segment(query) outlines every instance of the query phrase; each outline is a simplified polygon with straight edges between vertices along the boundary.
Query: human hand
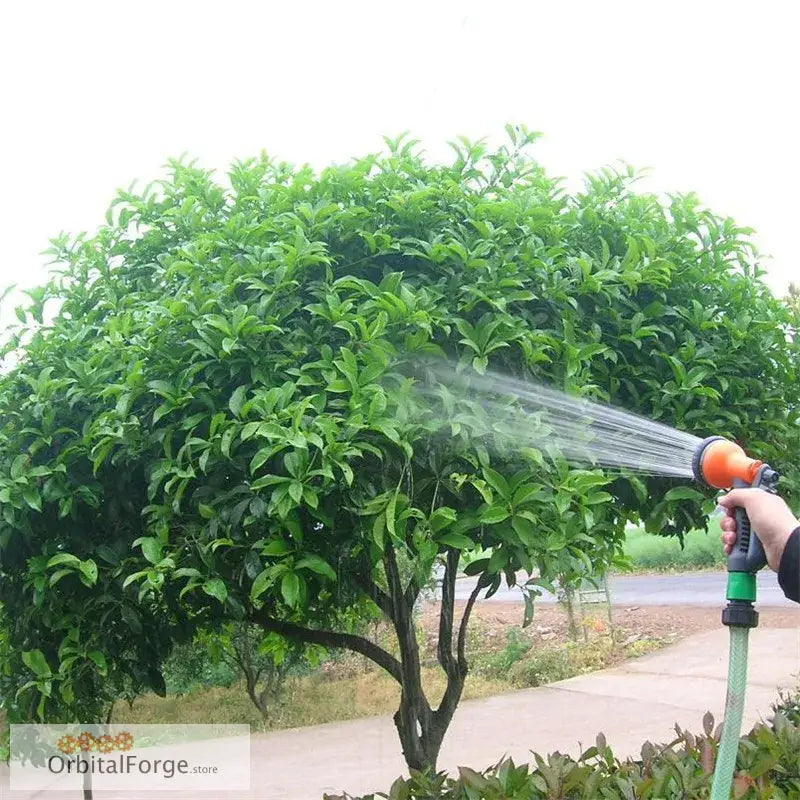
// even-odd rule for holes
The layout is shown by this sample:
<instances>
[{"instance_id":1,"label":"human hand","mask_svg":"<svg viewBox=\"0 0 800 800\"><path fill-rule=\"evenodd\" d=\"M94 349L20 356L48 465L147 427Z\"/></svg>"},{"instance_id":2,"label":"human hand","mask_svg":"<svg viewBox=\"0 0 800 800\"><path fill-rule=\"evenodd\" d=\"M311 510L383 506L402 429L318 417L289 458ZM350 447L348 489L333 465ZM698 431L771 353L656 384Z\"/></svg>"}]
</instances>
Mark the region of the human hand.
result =
<instances>
[{"instance_id":1,"label":"human hand","mask_svg":"<svg viewBox=\"0 0 800 800\"><path fill-rule=\"evenodd\" d=\"M737 540L735 513L737 507L744 508L764 548L769 566L774 570L778 571L785 544L793 531L800 523L783 500L778 496L758 488L744 488L733 490L720 498L718 504L727 510L727 516L720 521L723 532L721 537L726 554L730 555Z\"/></svg>"}]
</instances>

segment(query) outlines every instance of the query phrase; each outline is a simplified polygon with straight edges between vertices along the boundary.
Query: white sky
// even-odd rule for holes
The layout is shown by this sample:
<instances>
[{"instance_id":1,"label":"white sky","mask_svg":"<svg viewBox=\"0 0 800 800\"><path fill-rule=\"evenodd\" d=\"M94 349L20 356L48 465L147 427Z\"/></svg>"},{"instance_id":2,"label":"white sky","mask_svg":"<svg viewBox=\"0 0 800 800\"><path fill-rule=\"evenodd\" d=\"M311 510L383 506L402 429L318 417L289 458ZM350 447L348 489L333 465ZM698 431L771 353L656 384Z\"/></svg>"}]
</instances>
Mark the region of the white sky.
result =
<instances>
[{"instance_id":1,"label":"white sky","mask_svg":"<svg viewBox=\"0 0 800 800\"><path fill-rule=\"evenodd\" d=\"M576 180L584 171L621 159L653 170L650 187L670 191L694 190L715 210L756 228L773 289L781 293L800 273L795 247L795 219L800 170L798 151L798 15L791 2L554 2L301 2L81 2L6 3L0 14L0 152L2 160L0 285L41 283L47 239L61 230L90 230L99 224L116 187L156 177L165 159L188 151L206 165L224 169L232 159L257 154L262 148L279 157L321 165L381 148L381 136L411 129L433 157L448 157L445 141L457 135L501 135L504 122L522 122L546 135L538 150L541 161L557 174Z\"/></svg>"}]
</instances>

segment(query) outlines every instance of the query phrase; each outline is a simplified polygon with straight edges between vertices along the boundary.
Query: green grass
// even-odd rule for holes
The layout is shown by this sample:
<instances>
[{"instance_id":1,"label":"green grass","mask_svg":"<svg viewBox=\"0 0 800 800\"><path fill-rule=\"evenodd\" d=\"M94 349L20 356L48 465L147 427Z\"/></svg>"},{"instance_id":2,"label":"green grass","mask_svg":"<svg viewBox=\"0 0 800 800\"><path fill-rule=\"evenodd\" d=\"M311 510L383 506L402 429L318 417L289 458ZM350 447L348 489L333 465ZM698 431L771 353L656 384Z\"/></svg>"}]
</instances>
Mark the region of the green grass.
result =
<instances>
[{"instance_id":1,"label":"green grass","mask_svg":"<svg viewBox=\"0 0 800 800\"><path fill-rule=\"evenodd\" d=\"M624 550L637 570L647 570L660 571L721 568L726 563L720 540L720 530L717 521L712 521L709 526L709 532L694 530L685 535L683 549L677 538L660 536L646 533L640 528L628 530Z\"/></svg>"}]
</instances>

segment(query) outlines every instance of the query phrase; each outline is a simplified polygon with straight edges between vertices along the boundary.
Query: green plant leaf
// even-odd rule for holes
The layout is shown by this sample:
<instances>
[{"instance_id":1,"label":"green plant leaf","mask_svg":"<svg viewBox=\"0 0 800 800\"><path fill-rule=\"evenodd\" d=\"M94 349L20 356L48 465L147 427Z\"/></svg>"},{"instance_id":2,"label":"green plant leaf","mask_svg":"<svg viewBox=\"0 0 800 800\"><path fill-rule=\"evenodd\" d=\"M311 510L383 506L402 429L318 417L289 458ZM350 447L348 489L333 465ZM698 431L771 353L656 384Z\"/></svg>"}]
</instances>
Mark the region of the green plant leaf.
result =
<instances>
[{"instance_id":1,"label":"green plant leaf","mask_svg":"<svg viewBox=\"0 0 800 800\"><path fill-rule=\"evenodd\" d=\"M667 501L686 500L692 500L700 502L706 499L702 493L691 487L674 487L668 491L664 497Z\"/></svg>"},{"instance_id":2,"label":"green plant leaf","mask_svg":"<svg viewBox=\"0 0 800 800\"><path fill-rule=\"evenodd\" d=\"M465 535L453 532L446 533L438 537L438 542L448 547L451 547L462 550L468 550L472 549L476 546L474 541Z\"/></svg>"},{"instance_id":3,"label":"green plant leaf","mask_svg":"<svg viewBox=\"0 0 800 800\"><path fill-rule=\"evenodd\" d=\"M336 573L328 563L318 556L314 555L306 555L298 560L295 565L295 569L308 569L316 573L325 576L334 582L336 579Z\"/></svg>"},{"instance_id":4,"label":"green plant leaf","mask_svg":"<svg viewBox=\"0 0 800 800\"><path fill-rule=\"evenodd\" d=\"M34 649L29 651L22 651L22 657L23 663L33 672L40 677L47 676L51 674L50 668L44 655L40 649Z\"/></svg>"},{"instance_id":5,"label":"green plant leaf","mask_svg":"<svg viewBox=\"0 0 800 800\"><path fill-rule=\"evenodd\" d=\"M202 587L204 592L224 604L228 594L227 586L223 580L218 578L214 578L204 582Z\"/></svg>"},{"instance_id":6,"label":"green plant leaf","mask_svg":"<svg viewBox=\"0 0 800 800\"><path fill-rule=\"evenodd\" d=\"M104 653L99 650L93 650L88 653L88 657L96 664L101 675L106 676L108 672L107 660Z\"/></svg>"},{"instance_id":7,"label":"green plant leaf","mask_svg":"<svg viewBox=\"0 0 800 800\"><path fill-rule=\"evenodd\" d=\"M60 553L50 558L47 562L47 568L60 565L68 565L76 569L80 569L81 561L78 557L68 553Z\"/></svg>"},{"instance_id":8,"label":"green plant leaf","mask_svg":"<svg viewBox=\"0 0 800 800\"><path fill-rule=\"evenodd\" d=\"M283 577L281 583L281 593L287 605L292 608L296 606L299 598L300 582L298 576L293 572L287 572Z\"/></svg>"}]
</instances>

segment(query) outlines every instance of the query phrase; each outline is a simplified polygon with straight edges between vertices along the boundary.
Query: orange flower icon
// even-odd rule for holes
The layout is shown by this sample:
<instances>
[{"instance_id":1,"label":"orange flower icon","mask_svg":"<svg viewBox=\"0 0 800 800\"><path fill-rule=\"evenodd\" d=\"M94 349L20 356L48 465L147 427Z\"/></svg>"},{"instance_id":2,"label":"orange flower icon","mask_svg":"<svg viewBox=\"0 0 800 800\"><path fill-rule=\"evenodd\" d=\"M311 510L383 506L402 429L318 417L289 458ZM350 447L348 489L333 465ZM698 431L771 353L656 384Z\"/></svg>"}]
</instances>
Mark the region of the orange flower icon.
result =
<instances>
[{"instance_id":1,"label":"orange flower icon","mask_svg":"<svg viewBox=\"0 0 800 800\"><path fill-rule=\"evenodd\" d=\"M93 734L84 730L77 738L77 744L79 749L83 752L91 751L96 745L97 741Z\"/></svg>"},{"instance_id":2,"label":"orange flower icon","mask_svg":"<svg viewBox=\"0 0 800 800\"><path fill-rule=\"evenodd\" d=\"M57 746L59 751L68 755L74 753L78 746L77 740L72 735L63 735L58 741Z\"/></svg>"},{"instance_id":3,"label":"orange flower icon","mask_svg":"<svg viewBox=\"0 0 800 800\"><path fill-rule=\"evenodd\" d=\"M123 731L116 736L116 746L119 751L128 751L133 747L134 741L132 734L126 731Z\"/></svg>"},{"instance_id":4,"label":"orange flower icon","mask_svg":"<svg viewBox=\"0 0 800 800\"><path fill-rule=\"evenodd\" d=\"M108 734L102 734L96 741L96 747L99 752L104 753L110 753L115 749L116 743L116 738Z\"/></svg>"}]
</instances>

